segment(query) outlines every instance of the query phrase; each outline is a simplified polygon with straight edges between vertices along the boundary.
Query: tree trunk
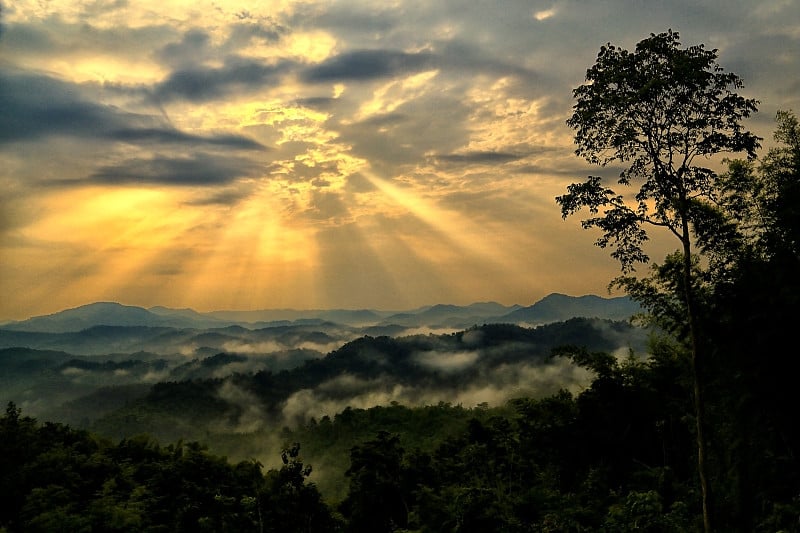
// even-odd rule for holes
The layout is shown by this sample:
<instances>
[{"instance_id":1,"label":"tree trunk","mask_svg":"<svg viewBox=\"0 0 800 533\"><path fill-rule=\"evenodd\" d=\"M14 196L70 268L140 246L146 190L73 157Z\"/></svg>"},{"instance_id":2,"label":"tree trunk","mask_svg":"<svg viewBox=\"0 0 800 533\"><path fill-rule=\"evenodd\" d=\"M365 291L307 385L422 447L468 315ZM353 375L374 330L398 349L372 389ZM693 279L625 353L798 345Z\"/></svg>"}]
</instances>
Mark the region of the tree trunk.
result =
<instances>
[{"instance_id":1,"label":"tree trunk","mask_svg":"<svg viewBox=\"0 0 800 533\"><path fill-rule=\"evenodd\" d=\"M711 512L711 492L707 472L706 454L707 450L705 432L705 406L702 381L702 368L700 362L700 350L698 344L695 301L692 280L691 244L689 234L688 219L683 216L683 269L687 315L689 323L689 329L691 352L691 368L693 383L693 391L696 428L697 466L701 489L703 524L705 533L712 533Z\"/></svg>"}]
</instances>

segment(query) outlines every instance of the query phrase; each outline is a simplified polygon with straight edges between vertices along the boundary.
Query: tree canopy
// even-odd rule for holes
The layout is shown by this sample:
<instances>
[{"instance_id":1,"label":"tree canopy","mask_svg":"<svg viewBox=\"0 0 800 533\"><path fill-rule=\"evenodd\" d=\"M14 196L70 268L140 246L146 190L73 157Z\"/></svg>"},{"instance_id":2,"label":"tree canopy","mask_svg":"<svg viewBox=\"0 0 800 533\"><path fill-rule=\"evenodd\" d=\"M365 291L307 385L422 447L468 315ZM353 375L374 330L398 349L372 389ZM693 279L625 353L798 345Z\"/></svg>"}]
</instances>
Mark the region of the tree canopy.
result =
<instances>
[{"instance_id":1,"label":"tree canopy","mask_svg":"<svg viewBox=\"0 0 800 533\"><path fill-rule=\"evenodd\" d=\"M631 271L636 263L650 260L642 246L647 239L645 225L667 229L682 241L690 238L686 223L702 223L701 211L694 206L698 201L715 199L717 173L709 167L709 158L717 154L745 152L754 158L760 139L743 128L742 121L756 111L757 101L736 94L744 84L737 75L725 72L717 63L717 50L705 50L702 44L681 49L678 32L670 31L641 40L633 53L609 43L601 48L595 64L586 72L586 83L575 89L573 113L567 124L575 130L576 154L593 164L605 166L615 162L625 165L618 178L619 186L640 186L630 197L604 186L602 178L592 175L583 183L570 185L566 194L557 198L565 217L586 207L593 216L583 221L584 228L597 227L604 232L597 242L600 247L615 246L612 256L619 260L624 273Z\"/></svg>"}]
</instances>

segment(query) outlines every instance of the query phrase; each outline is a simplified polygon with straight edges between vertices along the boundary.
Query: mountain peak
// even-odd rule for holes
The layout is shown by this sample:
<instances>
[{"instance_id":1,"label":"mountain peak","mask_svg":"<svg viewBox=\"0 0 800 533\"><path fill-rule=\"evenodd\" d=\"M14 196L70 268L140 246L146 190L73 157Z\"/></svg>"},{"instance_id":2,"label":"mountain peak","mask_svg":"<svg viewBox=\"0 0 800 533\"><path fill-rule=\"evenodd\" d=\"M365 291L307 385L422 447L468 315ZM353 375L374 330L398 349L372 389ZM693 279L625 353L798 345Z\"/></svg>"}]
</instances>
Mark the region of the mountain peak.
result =
<instances>
[{"instance_id":1,"label":"mountain peak","mask_svg":"<svg viewBox=\"0 0 800 533\"><path fill-rule=\"evenodd\" d=\"M124 305L116 302L95 302L47 315L37 316L24 321L5 325L3 328L20 331L31 331L53 333L58 333L83 330L93 326L103 325L107 326L154 325L159 325L159 321L157 316L140 307Z\"/></svg>"},{"instance_id":2,"label":"mountain peak","mask_svg":"<svg viewBox=\"0 0 800 533\"><path fill-rule=\"evenodd\" d=\"M510 322L537 324L565 320L576 317L592 318L597 317L618 320L626 320L636 313L641 312L641 306L626 296L605 298L600 296L594 295L571 296L560 293L551 293L531 306L521 308L505 316Z\"/></svg>"}]
</instances>

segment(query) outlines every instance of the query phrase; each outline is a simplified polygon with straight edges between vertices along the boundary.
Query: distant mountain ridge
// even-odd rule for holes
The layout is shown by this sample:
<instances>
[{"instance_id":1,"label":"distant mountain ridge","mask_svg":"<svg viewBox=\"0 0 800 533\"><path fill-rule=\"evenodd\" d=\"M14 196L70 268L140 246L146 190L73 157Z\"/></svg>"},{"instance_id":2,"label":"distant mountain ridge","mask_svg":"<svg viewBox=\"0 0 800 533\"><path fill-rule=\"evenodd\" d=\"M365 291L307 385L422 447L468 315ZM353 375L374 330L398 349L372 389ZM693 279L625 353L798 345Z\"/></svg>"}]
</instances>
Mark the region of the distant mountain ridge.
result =
<instances>
[{"instance_id":1,"label":"distant mountain ridge","mask_svg":"<svg viewBox=\"0 0 800 533\"><path fill-rule=\"evenodd\" d=\"M575 296L554 293L525 308L519 305L506 306L495 302L479 302L464 306L439 304L401 312L364 309L296 310L288 309L198 312L191 309L174 309L158 306L147 309L113 302L98 302L0 326L1 330L23 332L56 333L78 332L97 326L190 328L196 329L223 328L233 326L260 328L294 324L312 324L316 322L329 322L354 327L399 326L406 327L461 328L484 323L501 323L535 325L581 317L623 320L640 311L640 306L627 297L604 298L596 295Z\"/></svg>"},{"instance_id":2,"label":"distant mountain ridge","mask_svg":"<svg viewBox=\"0 0 800 533\"><path fill-rule=\"evenodd\" d=\"M594 295L587 295L575 297L557 293L552 293L533 305L513 311L502 317L515 324L526 323L539 324L565 320L573 317L604 318L615 320L624 320L643 310L639 305L628 297L621 297L605 298Z\"/></svg>"},{"instance_id":3,"label":"distant mountain ridge","mask_svg":"<svg viewBox=\"0 0 800 533\"><path fill-rule=\"evenodd\" d=\"M0 329L46 333L64 333L81 331L96 326L147 327L217 327L227 325L221 321L211 318L206 318L198 312L195 316L186 315L185 310L171 310L167 313L166 308L156 308L159 312L153 312L141 307L126 305L114 302L97 302L78 307L3 325Z\"/></svg>"}]
</instances>

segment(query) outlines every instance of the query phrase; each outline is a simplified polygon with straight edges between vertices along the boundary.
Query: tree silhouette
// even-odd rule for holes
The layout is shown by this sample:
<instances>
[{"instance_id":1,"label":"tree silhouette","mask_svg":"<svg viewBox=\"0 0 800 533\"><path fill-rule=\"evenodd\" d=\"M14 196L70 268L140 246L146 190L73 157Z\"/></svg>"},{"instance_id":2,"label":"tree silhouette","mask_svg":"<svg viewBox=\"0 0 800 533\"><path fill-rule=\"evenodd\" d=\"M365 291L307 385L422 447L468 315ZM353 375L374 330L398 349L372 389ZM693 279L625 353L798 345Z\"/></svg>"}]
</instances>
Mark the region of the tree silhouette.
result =
<instances>
[{"instance_id":1,"label":"tree silhouette","mask_svg":"<svg viewBox=\"0 0 800 533\"><path fill-rule=\"evenodd\" d=\"M557 197L564 218L586 207L592 216L582 221L583 228L598 228L603 233L596 242L597 246L614 248L611 255L620 262L623 275L632 274L637 263L648 263L650 259L644 249L648 236L647 229L662 229L673 235L680 242L681 278L675 288L680 294L685 312L686 335L691 355L698 463L705 531L711 531L710 489L707 477L704 392L701 376L702 360L697 317L697 280L694 259L696 235L709 224L708 208L719 194L719 176L710 167L710 161L716 154L744 152L752 159L761 140L742 127L741 122L756 110L757 102L736 94L743 84L737 75L725 72L717 63L717 50L707 50L701 45L681 48L678 32L669 31L640 40L633 53L610 44L601 47L595 64L587 71L585 83L574 90L575 104L568 125L575 130L576 154L601 167L617 161L625 166L616 183L625 187L640 186L632 195L619 194L604 185L601 177L591 176L583 183L569 185L567 194ZM624 288L631 278L621 277L615 281Z\"/></svg>"}]
</instances>

